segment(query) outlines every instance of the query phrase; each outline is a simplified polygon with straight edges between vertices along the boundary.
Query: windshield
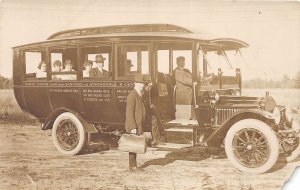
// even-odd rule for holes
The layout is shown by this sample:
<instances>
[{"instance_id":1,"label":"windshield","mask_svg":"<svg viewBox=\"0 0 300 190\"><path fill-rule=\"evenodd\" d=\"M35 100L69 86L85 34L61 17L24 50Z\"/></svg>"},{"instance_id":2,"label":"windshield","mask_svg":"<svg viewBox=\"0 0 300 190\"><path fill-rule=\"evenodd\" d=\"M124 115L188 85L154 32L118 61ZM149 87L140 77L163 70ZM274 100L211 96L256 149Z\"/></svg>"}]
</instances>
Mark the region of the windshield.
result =
<instances>
[{"instance_id":1,"label":"windshield","mask_svg":"<svg viewBox=\"0 0 300 190\"><path fill-rule=\"evenodd\" d=\"M209 51L204 55L201 53L204 58L204 60L199 62L202 63L203 73L206 74L205 70L207 69L207 74L213 73L214 75L218 75L218 69L221 69L223 76L235 76L236 72L236 68L241 68L243 63L245 63L241 53L240 50L221 50L217 51ZM203 66L206 63L208 64Z\"/></svg>"}]
</instances>

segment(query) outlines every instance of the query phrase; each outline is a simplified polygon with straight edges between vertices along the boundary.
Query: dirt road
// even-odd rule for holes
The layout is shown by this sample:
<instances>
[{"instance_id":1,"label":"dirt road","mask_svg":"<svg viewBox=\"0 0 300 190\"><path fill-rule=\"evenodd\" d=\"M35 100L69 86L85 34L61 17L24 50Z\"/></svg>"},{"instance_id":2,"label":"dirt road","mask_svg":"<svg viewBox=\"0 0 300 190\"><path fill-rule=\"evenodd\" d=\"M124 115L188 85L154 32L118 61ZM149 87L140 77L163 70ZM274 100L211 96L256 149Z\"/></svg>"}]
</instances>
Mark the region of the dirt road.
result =
<instances>
[{"instance_id":1,"label":"dirt road","mask_svg":"<svg viewBox=\"0 0 300 190\"><path fill-rule=\"evenodd\" d=\"M143 166L144 171L140 173L133 173L128 170L128 154L117 150L113 147L109 150L102 142L92 143L88 151L81 155L69 157L61 155L54 147L51 136L51 131L41 131L38 126L25 125L25 126L18 125L0 124L0 189L93 189L161 189L165 190L172 189L241 189L245 190L260 189L279 189L297 165L300 165L300 158L293 162L286 164L282 158L278 162L276 166L268 173L257 175L251 175L237 171L231 164L223 153L216 158L211 159L209 153L204 149L187 148L173 151L159 150L150 147L145 155L138 155L138 164Z\"/></svg>"}]
</instances>

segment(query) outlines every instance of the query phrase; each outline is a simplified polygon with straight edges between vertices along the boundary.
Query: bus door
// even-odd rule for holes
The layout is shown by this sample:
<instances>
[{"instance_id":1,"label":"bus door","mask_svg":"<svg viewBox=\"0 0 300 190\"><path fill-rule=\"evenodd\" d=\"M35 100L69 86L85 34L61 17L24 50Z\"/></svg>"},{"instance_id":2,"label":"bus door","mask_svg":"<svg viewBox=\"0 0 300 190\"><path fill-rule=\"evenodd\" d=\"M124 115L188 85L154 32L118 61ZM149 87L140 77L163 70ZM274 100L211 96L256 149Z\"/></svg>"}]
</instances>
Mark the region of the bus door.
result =
<instances>
[{"instance_id":1,"label":"bus door","mask_svg":"<svg viewBox=\"0 0 300 190\"><path fill-rule=\"evenodd\" d=\"M48 69L49 65L46 60L46 50L40 48L35 50L36 49L27 50L23 52L23 61L25 64L25 74L23 84L24 94L24 98L28 111L39 118L46 118L51 109L49 102L48 91L47 93L48 86L48 82L47 78L49 75Z\"/></svg>"},{"instance_id":2,"label":"bus door","mask_svg":"<svg viewBox=\"0 0 300 190\"><path fill-rule=\"evenodd\" d=\"M159 103L160 109L162 113L166 118L171 119L190 119L191 117L192 92L191 88L192 84L192 44L187 42L168 42L156 44L155 50L156 52L156 57L158 72L157 79L158 85ZM184 59L185 63L184 68L180 69L181 78L185 78L181 81L177 80L175 76L177 68L177 59ZM190 83L186 82L190 80Z\"/></svg>"},{"instance_id":3,"label":"bus door","mask_svg":"<svg viewBox=\"0 0 300 190\"><path fill-rule=\"evenodd\" d=\"M171 51L160 46L160 50L158 46L155 51L156 55L157 68L156 83L156 88L158 96L157 107L161 115L162 119L166 120L164 121L169 121L174 119L175 117L175 86L174 79L173 79L170 59Z\"/></svg>"}]
</instances>

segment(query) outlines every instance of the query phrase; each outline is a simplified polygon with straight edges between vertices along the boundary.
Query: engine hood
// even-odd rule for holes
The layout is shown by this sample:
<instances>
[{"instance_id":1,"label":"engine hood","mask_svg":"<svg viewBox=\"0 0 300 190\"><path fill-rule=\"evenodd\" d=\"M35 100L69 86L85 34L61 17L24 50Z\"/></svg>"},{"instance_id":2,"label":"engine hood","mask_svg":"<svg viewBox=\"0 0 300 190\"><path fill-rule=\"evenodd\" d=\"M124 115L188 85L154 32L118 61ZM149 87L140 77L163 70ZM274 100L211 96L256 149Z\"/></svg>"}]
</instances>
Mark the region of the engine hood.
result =
<instances>
[{"instance_id":1,"label":"engine hood","mask_svg":"<svg viewBox=\"0 0 300 190\"><path fill-rule=\"evenodd\" d=\"M269 96L265 97L260 97L240 96L229 96L223 95L222 97L221 95L216 105L219 106L239 107L252 108L260 108L266 111L271 112L272 112L276 105L276 103L273 97Z\"/></svg>"}]
</instances>

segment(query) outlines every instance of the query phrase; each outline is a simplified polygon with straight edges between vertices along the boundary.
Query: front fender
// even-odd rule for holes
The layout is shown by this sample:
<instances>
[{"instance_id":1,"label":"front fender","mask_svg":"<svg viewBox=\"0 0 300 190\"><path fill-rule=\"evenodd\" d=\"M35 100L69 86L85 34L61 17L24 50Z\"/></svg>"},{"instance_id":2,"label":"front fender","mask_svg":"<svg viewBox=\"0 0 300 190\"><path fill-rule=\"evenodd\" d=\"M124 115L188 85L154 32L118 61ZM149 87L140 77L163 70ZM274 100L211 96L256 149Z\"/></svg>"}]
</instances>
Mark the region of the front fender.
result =
<instances>
[{"instance_id":1,"label":"front fender","mask_svg":"<svg viewBox=\"0 0 300 190\"><path fill-rule=\"evenodd\" d=\"M81 122L88 133L97 133L98 131L95 126L89 123L78 113L73 110L63 107L62 107L54 109L51 113L50 113L42 124L42 130L44 130L51 129L54 122L57 117L61 114L65 112L70 112L74 114L80 121Z\"/></svg>"},{"instance_id":2,"label":"front fender","mask_svg":"<svg viewBox=\"0 0 300 190\"><path fill-rule=\"evenodd\" d=\"M250 109L248 110L242 111L235 114L231 117L226 120L221 126L212 133L206 141L209 147L210 146L217 147L221 146L222 143L228 131L233 124L241 120L250 118L257 119L264 122L270 126L271 127L275 126L274 118L272 114L263 110Z\"/></svg>"}]
</instances>

